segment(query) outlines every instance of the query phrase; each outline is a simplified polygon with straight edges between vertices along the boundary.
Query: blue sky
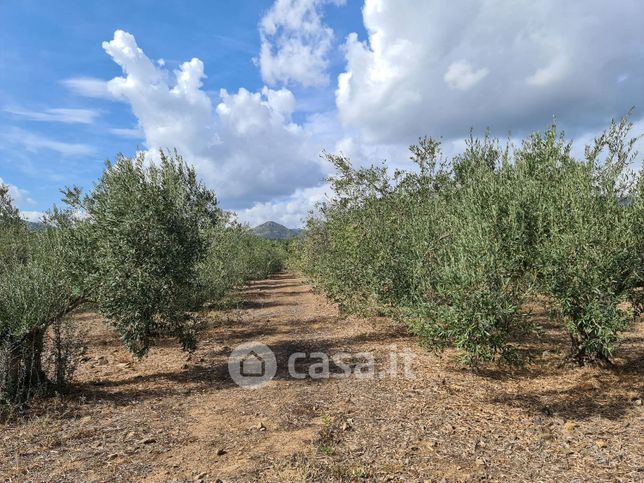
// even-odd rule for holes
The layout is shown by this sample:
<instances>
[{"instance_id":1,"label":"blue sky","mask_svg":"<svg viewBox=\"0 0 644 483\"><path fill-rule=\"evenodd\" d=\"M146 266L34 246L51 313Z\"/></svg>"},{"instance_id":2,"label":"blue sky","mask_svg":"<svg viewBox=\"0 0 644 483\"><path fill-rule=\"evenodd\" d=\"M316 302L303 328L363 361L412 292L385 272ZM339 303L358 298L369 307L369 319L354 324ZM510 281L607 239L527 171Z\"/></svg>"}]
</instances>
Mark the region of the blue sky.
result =
<instances>
[{"instance_id":1,"label":"blue sky","mask_svg":"<svg viewBox=\"0 0 644 483\"><path fill-rule=\"evenodd\" d=\"M146 140L115 135L109 129L132 129L138 122L128 104L80 96L61 83L66 79L86 77L109 79L121 74L121 70L106 54L100 43L112 38L115 30L120 29L134 33L146 53L153 59L163 58L169 69L177 68L180 63L193 57L201 59L206 66L205 90L215 98L221 88L233 91L242 86L254 92L264 85L259 70L252 61L259 53L260 39L257 25L273 2L253 0L241 2L207 1L165 1L137 0L128 2L126 9L121 2L76 1L48 2L29 0L10 0L0 2L0 130L6 135L0 146L0 178L29 193L18 201L23 210L43 211L59 200L59 188L73 183L88 188L99 177L106 159L113 159L116 153L132 154ZM41 113L58 108L94 110L98 113L92 123L73 123L32 120L23 113ZM360 3L354 3L341 9L330 7L327 14L334 22L337 35L341 37L360 28ZM28 146L12 140L17 137L26 137L26 133L48 140L87 146L87 152L81 149L79 154L67 154L32 143ZM327 109L333 102L333 86L321 92L300 89L301 96ZM330 67L337 72L342 68L342 58L336 54ZM12 141L5 140L8 132Z\"/></svg>"},{"instance_id":2,"label":"blue sky","mask_svg":"<svg viewBox=\"0 0 644 483\"><path fill-rule=\"evenodd\" d=\"M644 37L640 24L644 10L639 2L624 0L610 5L599 0L561 5L554 1L518 3L502 11L495 2L414 2L410 0L295 0L226 2L220 1L131 1L127 2L0 0L0 180L11 185L18 206L27 213L44 211L59 199L59 188L74 184L88 189L100 175L105 160L120 152L128 155L138 150L177 146L219 196L223 207L238 211L241 219L253 225L271 218L296 227L313 202L323 199L329 169L319 157L320 150L343 151L360 164L385 158L405 166L405 147L423 133L444 137L446 152L457 151L470 127L519 136L544 127L555 114L569 133L581 142L589 141L610 119L644 103ZM183 73L188 83L181 90L175 70ZM642 126L640 110L633 114L637 129ZM611 36L597 37L597 31L611 32Z\"/></svg>"}]
</instances>

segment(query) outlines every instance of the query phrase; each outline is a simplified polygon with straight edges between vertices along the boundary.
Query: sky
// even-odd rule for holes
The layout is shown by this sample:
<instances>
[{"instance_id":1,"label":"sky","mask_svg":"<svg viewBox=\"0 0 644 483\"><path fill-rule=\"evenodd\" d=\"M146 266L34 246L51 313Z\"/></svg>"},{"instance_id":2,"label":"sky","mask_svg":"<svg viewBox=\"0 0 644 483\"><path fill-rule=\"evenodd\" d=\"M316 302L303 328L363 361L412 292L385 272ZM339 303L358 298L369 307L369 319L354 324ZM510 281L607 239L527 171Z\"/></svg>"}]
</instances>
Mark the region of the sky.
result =
<instances>
[{"instance_id":1,"label":"sky","mask_svg":"<svg viewBox=\"0 0 644 483\"><path fill-rule=\"evenodd\" d=\"M634 134L644 134L644 3L638 0L531 1L471 0L279 0L211 1L130 0L126 3L82 0L0 0L0 182L7 184L24 217L33 220L59 200L61 187L76 185L88 191L100 177L106 160L144 150L154 159L159 149L177 149L196 169L204 183L215 191L223 209L237 211L239 220L254 226L270 219L297 228L315 203L329 195L325 180L333 171L320 153L344 153L358 166L386 160L394 167L410 167L406 148L424 134L442 139L446 155L459 151L470 130L516 139L547 127L554 118L575 142L577 154L614 118L619 118L633 107Z\"/></svg>"}]
</instances>

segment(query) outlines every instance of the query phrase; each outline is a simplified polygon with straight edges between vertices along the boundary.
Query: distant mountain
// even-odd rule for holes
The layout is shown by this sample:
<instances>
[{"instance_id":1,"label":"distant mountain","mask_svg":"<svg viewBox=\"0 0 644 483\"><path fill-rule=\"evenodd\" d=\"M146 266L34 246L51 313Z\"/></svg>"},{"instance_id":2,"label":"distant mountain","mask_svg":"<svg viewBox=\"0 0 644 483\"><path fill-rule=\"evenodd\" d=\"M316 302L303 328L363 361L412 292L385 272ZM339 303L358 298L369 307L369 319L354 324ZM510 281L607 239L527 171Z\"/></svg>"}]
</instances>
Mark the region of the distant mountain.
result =
<instances>
[{"instance_id":1,"label":"distant mountain","mask_svg":"<svg viewBox=\"0 0 644 483\"><path fill-rule=\"evenodd\" d=\"M30 231L43 231L47 228L46 227L43 222L35 222L27 221L27 226Z\"/></svg>"},{"instance_id":2,"label":"distant mountain","mask_svg":"<svg viewBox=\"0 0 644 483\"><path fill-rule=\"evenodd\" d=\"M252 229L255 234L261 237L273 240L285 240L298 237L302 231L301 229L290 229L278 223L272 221L268 221Z\"/></svg>"}]
</instances>

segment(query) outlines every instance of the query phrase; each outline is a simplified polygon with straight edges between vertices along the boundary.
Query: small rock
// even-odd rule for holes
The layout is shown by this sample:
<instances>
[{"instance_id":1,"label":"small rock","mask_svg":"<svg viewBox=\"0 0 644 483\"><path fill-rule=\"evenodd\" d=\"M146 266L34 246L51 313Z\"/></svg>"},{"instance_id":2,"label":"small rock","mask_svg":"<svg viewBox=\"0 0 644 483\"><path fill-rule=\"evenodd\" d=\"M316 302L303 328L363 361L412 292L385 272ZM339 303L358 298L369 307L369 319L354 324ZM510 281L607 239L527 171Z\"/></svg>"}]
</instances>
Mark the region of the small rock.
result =
<instances>
[{"instance_id":1,"label":"small rock","mask_svg":"<svg viewBox=\"0 0 644 483\"><path fill-rule=\"evenodd\" d=\"M486 464L485 460L484 459L479 457L480 458L476 458L475 462L477 466L485 466Z\"/></svg>"},{"instance_id":2,"label":"small rock","mask_svg":"<svg viewBox=\"0 0 644 483\"><path fill-rule=\"evenodd\" d=\"M352 428L350 423L346 422L345 421L342 425L342 429L343 431L347 431L351 429Z\"/></svg>"},{"instance_id":3,"label":"small rock","mask_svg":"<svg viewBox=\"0 0 644 483\"><path fill-rule=\"evenodd\" d=\"M267 428L266 427L263 423L264 422L260 422L256 427L255 425L255 429L257 429L261 431L266 431Z\"/></svg>"},{"instance_id":4,"label":"small rock","mask_svg":"<svg viewBox=\"0 0 644 483\"><path fill-rule=\"evenodd\" d=\"M640 406L642 406L642 399L639 399L635 400L635 405Z\"/></svg>"},{"instance_id":5,"label":"small rock","mask_svg":"<svg viewBox=\"0 0 644 483\"><path fill-rule=\"evenodd\" d=\"M608 445L607 444L605 440L600 439L600 440L595 441L595 444L600 448L604 448Z\"/></svg>"}]
</instances>

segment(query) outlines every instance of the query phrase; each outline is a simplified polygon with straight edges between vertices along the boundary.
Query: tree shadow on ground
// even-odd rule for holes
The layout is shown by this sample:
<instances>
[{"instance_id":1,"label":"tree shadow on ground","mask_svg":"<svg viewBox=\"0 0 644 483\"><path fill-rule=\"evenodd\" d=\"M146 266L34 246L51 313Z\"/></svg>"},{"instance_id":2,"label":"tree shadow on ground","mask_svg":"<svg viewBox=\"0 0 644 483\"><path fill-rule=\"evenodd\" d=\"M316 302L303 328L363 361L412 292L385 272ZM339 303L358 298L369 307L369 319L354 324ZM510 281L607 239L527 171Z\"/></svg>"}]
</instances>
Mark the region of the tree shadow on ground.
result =
<instances>
[{"instance_id":1,"label":"tree shadow on ground","mask_svg":"<svg viewBox=\"0 0 644 483\"><path fill-rule=\"evenodd\" d=\"M205 393L238 387L229 374L228 359L229 351L205 358L194 364L186 364L183 369L175 371L165 371L123 378L98 380L75 385L73 390L67 397L72 399L97 400L106 401L121 406L152 399L189 394L195 392ZM382 342L382 334L365 334L357 337L333 339L324 338L298 341L290 339L278 341L270 345L277 361L277 371L273 380L308 383L319 378L310 376L312 366L320 367L321 358L311 356L316 353L325 353L330 357L328 367L330 375L342 375L347 370L333 361L333 357L339 353L349 353L341 361L353 372L358 367L368 363L368 359L361 355L362 350L352 350L372 340ZM243 340L251 340L261 334L256 328L249 333L236 334ZM303 354L290 366L298 376L294 377L289 368L289 358L294 354ZM375 354L376 369L387 358L386 354ZM226 343L234 342L227 338Z\"/></svg>"},{"instance_id":2,"label":"tree shadow on ground","mask_svg":"<svg viewBox=\"0 0 644 483\"><path fill-rule=\"evenodd\" d=\"M249 285L243 292L249 292L257 290L272 290L288 288L302 287L302 283L288 283L290 282L282 283L258 283Z\"/></svg>"},{"instance_id":3,"label":"tree shadow on ground","mask_svg":"<svg viewBox=\"0 0 644 483\"><path fill-rule=\"evenodd\" d=\"M641 377L638 387L638 380L632 379L628 382L620 381L620 387L609 387L594 388L587 385L578 385L564 389L547 389L531 392L524 392L520 394L501 393L491 399L493 403L507 405L511 407L520 407L536 413L544 414L550 416L558 416L568 420L585 420L597 416L611 420L619 420L625 417L629 409L633 408L635 404L633 396L629 395L628 390L638 389L641 397L642 388Z\"/></svg>"},{"instance_id":4,"label":"tree shadow on ground","mask_svg":"<svg viewBox=\"0 0 644 483\"><path fill-rule=\"evenodd\" d=\"M241 309L247 310L256 309L271 308L283 306L297 306L297 303L288 302L253 300L246 300L237 304L236 308Z\"/></svg>"}]
</instances>

